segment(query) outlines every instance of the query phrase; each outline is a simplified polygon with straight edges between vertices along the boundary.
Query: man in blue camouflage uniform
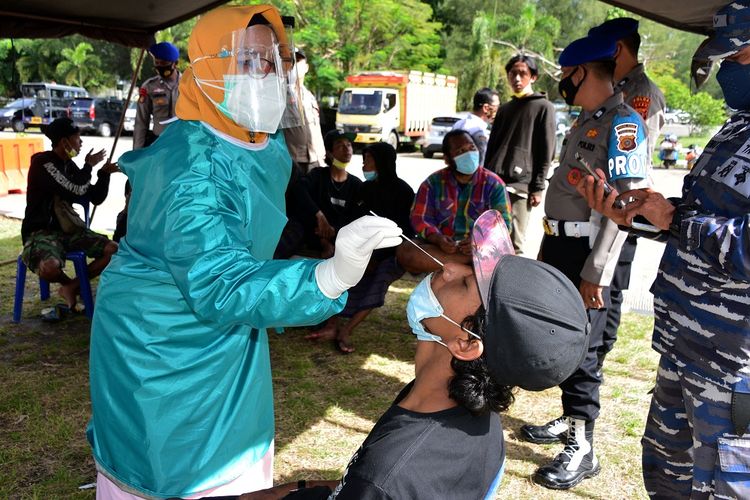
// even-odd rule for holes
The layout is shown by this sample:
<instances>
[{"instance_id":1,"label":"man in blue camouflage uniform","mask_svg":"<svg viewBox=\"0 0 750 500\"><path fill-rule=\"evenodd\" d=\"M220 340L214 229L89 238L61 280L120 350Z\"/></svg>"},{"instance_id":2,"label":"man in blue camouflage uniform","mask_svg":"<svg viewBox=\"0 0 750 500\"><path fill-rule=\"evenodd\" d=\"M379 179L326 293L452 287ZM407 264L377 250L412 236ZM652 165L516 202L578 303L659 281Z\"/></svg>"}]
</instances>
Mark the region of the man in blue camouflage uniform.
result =
<instances>
[{"instance_id":1,"label":"man in blue camouflage uniform","mask_svg":"<svg viewBox=\"0 0 750 500\"><path fill-rule=\"evenodd\" d=\"M636 199L621 211L612 206L616 192L604 199L601 185L588 180L580 186L592 206L620 223L629 224L635 215L643 215L654 225L670 233L658 275L652 289L655 296L655 325L652 347L661 354L655 390L643 440L643 470L646 492L653 498L750 498L750 317L750 63L750 0L734 2L719 10L714 19L715 34L697 50L693 66L697 84L709 74L701 62L723 59L717 78L728 106L738 110L712 139L684 182L682 197L671 201L651 190L631 191L620 196Z\"/></svg>"},{"instance_id":2,"label":"man in blue camouflage uniform","mask_svg":"<svg viewBox=\"0 0 750 500\"><path fill-rule=\"evenodd\" d=\"M608 289L625 235L616 225L589 209L586 200L576 191L576 185L587 173L585 166L607 166L607 179L621 190L648 186L648 146L644 122L637 112L623 102L623 94L613 90L615 42L587 37L572 42L562 53L559 60L562 70L559 92L569 105L582 106L582 111L564 142L559 166L551 179L545 202L545 233L540 252L541 260L561 270L578 288L587 307L592 330L588 350L579 368L560 385L562 393L563 417L543 425L524 425L521 430L522 438L535 443L551 443L563 439L565 446L552 462L539 468L533 476L536 482L553 489L567 489L600 472L593 448L594 423L599 413L599 389L601 380L597 373L597 350L601 346L609 299Z\"/></svg>"}]
</instances>

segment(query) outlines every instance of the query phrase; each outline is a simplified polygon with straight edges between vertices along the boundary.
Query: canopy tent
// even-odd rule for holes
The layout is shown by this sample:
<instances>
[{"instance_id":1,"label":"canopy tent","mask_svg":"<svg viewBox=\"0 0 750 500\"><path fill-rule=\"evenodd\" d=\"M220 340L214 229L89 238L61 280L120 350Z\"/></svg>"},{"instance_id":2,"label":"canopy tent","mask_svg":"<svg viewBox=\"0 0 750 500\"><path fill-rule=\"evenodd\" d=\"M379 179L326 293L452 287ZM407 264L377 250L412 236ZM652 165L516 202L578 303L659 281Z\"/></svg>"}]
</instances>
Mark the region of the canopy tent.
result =
<instances>
[{"instance_id":1,"label":"canopy tent","mask_svg":"<svg viewBox=\"0 0 750 500\"><path fill-rule=\"evenodd\" d=\"M661 0L657 1L651 0L601 0L604 2L624 9L668 26L682 30L707 35L712 32L713 14L721 7L728 4L730 0Z\"/></svg>"},{"instance_id":2,"label":"canopy tent","mask_svg":"<svg viewBox=\"0 0 750 500\"><path fill-rule=\"evenodd\" d=\"M227 2L227 0L133 0L126 1L55 0L4 0L0 6L0 38L56 38L78 33L94 39L104 40L132 47L147 47L154 42L154 33L195 16Z\"/></svg>"},{"instance_id":3,"label":"canopy tent","mask_svg":"<svg viewBox=\"0 0 750 500\"><path fill-rule=\"evenodd\" d=\"M92 38L110 41L133 47L148 47L153 41L153 33L202 13L226 2L227 0L134 0L122 2L117 1L66 0L3 0L0 10L0 38L45 38L58 37L79 33ZM601 0L607 3L675 28L696 33L709 34L712 28L712 15L718 8L728 3L728 0Z\"/></svg>"}]
</instances>

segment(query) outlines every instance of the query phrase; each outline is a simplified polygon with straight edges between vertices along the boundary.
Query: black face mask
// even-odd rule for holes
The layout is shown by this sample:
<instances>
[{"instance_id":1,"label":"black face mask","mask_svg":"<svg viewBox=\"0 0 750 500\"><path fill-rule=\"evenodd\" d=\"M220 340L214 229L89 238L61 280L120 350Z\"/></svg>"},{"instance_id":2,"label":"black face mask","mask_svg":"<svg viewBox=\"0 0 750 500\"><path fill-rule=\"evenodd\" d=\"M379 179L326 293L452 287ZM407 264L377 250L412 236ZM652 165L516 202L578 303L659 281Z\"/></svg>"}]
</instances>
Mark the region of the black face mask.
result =
<instances>
[{"instance_id":1,"label":"black face mask","mask_svg":"<svg viewBox=\"0 0 750 500\"><path fill-rule=\"evenodd\" d=\"M586 67L579 66L584 72L583 76L578 85L575 85L572 78L578 69L575 70L566 77L560 80L558 87L559 94L560 94L568 105L574 105L575 98L587 75Z\"/></svg>"},{"instance_id":2,"label":"black face mask","mask_svg":"<svg viewBox=\"0 0 750 500\"><path fill-rule=\"evenodd\" d=\"M161 65L157 66L153 66L159 75L163 78L169 78L172 74L174 72L174 68L173 65Z\"/></svg>"}]
</instances>

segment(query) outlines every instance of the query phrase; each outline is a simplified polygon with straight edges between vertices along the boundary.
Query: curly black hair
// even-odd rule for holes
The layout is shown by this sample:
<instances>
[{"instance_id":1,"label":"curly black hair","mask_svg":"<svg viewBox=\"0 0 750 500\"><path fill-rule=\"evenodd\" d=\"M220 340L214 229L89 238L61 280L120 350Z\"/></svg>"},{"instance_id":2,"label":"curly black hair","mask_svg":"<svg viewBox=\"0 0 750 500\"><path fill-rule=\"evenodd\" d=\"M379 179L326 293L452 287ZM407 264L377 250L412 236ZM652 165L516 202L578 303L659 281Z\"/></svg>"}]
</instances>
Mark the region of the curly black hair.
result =
<instances>
[{"instance_id":1,"label":"curly black hair","mask_svg":"<svg viewBox=\"0 0 750 500\"><path fill-rule=\"evenodd\" d=\"M501 412L507 410L514 401L513 388L496 383L491 377L484 354L472 361L463 361L454 357L451 361L451 366L456 375L449 381L449 397L475 415L480 415L489 412ZM486 318L484 306L480 306L476 312L463 320L462 326L478 335L483 339L485 335Z\"/></svg>"}]
</instances>

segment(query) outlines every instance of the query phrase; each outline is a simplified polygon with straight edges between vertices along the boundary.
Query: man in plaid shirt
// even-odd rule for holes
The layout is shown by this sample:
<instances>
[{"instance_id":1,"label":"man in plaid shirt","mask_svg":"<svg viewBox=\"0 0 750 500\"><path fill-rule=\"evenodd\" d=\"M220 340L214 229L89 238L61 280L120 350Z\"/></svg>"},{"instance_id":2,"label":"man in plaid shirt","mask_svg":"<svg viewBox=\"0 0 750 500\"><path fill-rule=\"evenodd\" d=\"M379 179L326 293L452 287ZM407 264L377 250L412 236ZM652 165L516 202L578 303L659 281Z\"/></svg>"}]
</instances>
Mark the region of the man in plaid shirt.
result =
<instances>
[{"instance_id":1,"label":"man in plaid shirt","mask_svg":"<svg viewBox=\"0 0 750 500\"><path fill-rule=\"evenodd\" d=\"M412 226L423 241L420 246L441 262L455 262L467 264L471 262L470 236L474 221L486 210L495 209L501 212L507 226L511 228L511 210L504 184L500 177L480 165L478 150L471 137L465 130L455 129L445 135L442 146L446 167L430 175L421 185L416 195L411 214ZM404 269L413 274L436 271L440 265L411 245L400 245L397 251L398 262Z\"/></svg>"}]
</instances>

